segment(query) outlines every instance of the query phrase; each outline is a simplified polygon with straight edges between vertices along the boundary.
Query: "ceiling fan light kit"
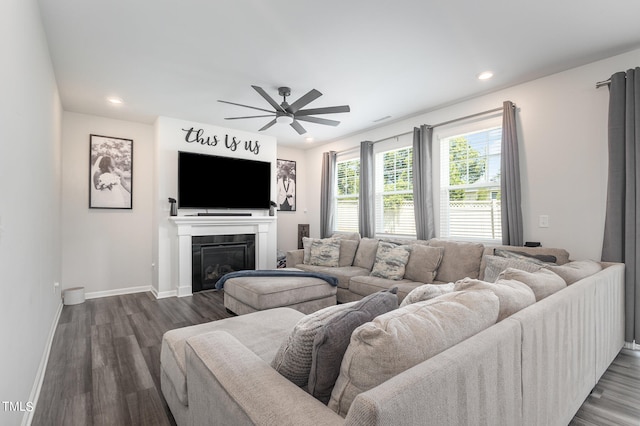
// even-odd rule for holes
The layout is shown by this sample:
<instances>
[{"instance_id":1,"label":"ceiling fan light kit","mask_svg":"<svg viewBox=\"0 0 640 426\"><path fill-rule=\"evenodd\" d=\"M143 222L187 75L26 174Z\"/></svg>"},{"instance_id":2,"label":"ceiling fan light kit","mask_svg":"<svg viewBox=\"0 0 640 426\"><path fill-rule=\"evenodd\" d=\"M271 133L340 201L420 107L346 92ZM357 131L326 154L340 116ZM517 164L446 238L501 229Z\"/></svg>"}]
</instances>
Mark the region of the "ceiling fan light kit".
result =
<instances>
[{"instance_id":1,"label":"ceiling fan light kit","mask_svg":"<svg viewBox=\"0 0 640 426\"><path fill-rule=\"evenodd\" d=\"M301 109L322 95L323 94L314 88L290 105L287 101L287 97L290 96L291 88L283 86L278 88L279 95L283 97L283 102L279 104L259 86L252 86L272 107L274 111L262 108L250 106L222 100L217 100L220 102L253 109L269 113L266 115L260 115L237 117L228 117L224 119L230 120L267 117L275 117L258 131L266 130L275 124L288 124L301 135L306 133L306 130L298 121L304 121L318 124L335 126L339 125L339 121L310 116L312 115L329 114L350 112L350 107L347 105L309 109Z\"/></svg>"},{"instance_id":2,"label":"ceiling fan light kit","mask_svg":"<svg viewBox=\"0 0 640 426\"><path fill-rule=\"evenodd\" d=\"M279 124L292 124L294 121L294 119L292 115L291 115L281 114L283 115L278 115L276 118L276 122Z\"/></svg>"}]
</instances>

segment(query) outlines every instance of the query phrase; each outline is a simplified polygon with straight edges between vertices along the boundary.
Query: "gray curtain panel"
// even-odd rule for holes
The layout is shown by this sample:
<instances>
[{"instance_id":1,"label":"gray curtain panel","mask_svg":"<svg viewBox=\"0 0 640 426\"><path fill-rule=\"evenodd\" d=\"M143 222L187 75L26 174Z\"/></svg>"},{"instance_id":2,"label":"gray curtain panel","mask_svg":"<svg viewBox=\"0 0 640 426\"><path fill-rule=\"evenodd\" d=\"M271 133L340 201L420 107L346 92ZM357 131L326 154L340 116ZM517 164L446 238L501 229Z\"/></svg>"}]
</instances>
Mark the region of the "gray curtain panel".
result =
<instances>
[{"instance_id":1,"label":"gray curtain panel","mask_svg":"<svg viewBox=\"0 0 640 426\"><path fill-rule=\"evenodd\" d=\"M503 114L501 152L501 205L502 227L502 244L506 245L521 246L524 244L523 237L523 222L521 206L521 192L519 158L515 105L510 101L503 102Z\"/></svg>"},{"instance_id":2,"label":"gray curtain panel","mask_svg":"<svg viewBox=\"0 0 640 426\"><path fill-rule=\"evenodd\" d=\"M335 188L336 162L337 154L335 151L323 152L322 165L321 188L320 234L321 238L326 238L332 235L335 229Z\"/></svg>"},{"instance_id":3,"label":"gray curtain panel","mask_svg":"<svg viewBox=\"0 0 640 426\"><path fill-rule=\"evenodd\" d=\"M638 282L640 267L640 240L638 236L640 229L640 216L636 206L640 201L640 136L640 66L626 72L618 72L611 76L608 127L609 164L606 214L602 256L602 261L625 262L625 342L640 341L640 290Z\"/></svg>"},{"instance_id":4,"label":"gray curtain panel","mask_svg":"<svg viewBox=\"0 0 640 426\"><path fill-rule=\"evenodd\" d=\"M434 201L432 182L432 148L433 128L423 125L418 128L414 128L413 137L413 180L414 212L415 218L417 239L423 240L427 240L435 237L434 206Z\"/></svg>"},{"instance_id":5,"label":"gray curtain panel","mask_svg":"<svg viewBox=\"0 0 640 426\"><path fill-rule=\"evenodd\" d=\"M362 141L360 147L360 179L359 202L359 231L362 237L374 238L375 234L375 214L374 191L374 165L373 142L369 141Z\"/></svg>"}]
</instances>

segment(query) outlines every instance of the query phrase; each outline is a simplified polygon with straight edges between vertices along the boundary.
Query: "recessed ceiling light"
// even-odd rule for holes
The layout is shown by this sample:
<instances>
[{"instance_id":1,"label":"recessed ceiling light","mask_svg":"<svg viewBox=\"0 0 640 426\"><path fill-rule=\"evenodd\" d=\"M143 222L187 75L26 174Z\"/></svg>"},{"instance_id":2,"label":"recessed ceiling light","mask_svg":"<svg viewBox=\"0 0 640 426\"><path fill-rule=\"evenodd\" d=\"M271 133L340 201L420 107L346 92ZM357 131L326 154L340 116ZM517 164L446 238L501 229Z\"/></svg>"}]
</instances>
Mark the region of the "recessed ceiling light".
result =
<instances>
[{"instance_id":1,"label":"recessed ceiling light","mask_svg":"<svg viewBox=\"0 0 640 426\"><path fill-rule=\"evenodd\" d=\"M305 140L306 142L310 143L314 141L314 138L312 137L306 137Z\"/></svg>"},{"instance_id":2,"label":"recessed ceiling light","mask_svg":"<svg viewBox=\"0 0 640 426\"><path fill-rule=\"evenodd\" d=\"M479 74L478 74L477 78L480 80L487 80L493 77L493 72L489 71L485 71Z\"/></svg>"},{"instance_id":3,"label":"recessed ceiling light","mask_svg":"<svg viewBox=\"0 0 640 426\"><path fill-rule=\"evenodd\" d=\"M115 97L111 97L107 98L107 100L108 102L115 105L119 105L123 103L123 101L121 98Z\"/></svg>"}]
</instances>

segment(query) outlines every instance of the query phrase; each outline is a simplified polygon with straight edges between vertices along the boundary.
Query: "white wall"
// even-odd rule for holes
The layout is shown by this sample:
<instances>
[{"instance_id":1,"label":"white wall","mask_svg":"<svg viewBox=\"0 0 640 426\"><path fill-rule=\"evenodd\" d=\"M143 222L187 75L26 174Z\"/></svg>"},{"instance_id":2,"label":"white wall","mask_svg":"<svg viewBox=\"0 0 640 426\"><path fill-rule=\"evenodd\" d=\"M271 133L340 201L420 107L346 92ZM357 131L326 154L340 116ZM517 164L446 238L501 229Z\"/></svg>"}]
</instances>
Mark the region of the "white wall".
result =
<instances>
[{"instance_id":1,"label":"white wall","mask_svg":"<svg viewBox=\"0 0 640 426\"><path fill-rule=\"evenodd\" d=\"M640 61L640 49L631 52L479 97L395 123L310 150L306 154L307 192L320 187L321 152L332 150L340 151L357 145L364 140L378 140L411 130L414 126L437 123L502 106L502 101L511 100L518 106L517 123L519 127L521 174L523 198L524 234L525 241L539 241L546 247L565 247L574 258L600 259L604 225L607 179L607 122L608 92L606 88L595 89L595 82L607 79L614 72L637 66ZM309 215L312 236L319 236L319 195L308 199ZM538 217L543 214L550 216L550 227L538 228ZM438 135L450 131L451 127L435 128L434 144Z\"/></svg>"},{"instance_id":2,"label":"white wall","mask_svg":"<svg viewBox=\"0 0 640 426\"><path fill-rule=\"evenodd\" d=\"M274 183L271 188L272 200L276 197L275 175L276 171L276 141L273 137L194 122L159 116L154 125L155 153L155 162L153 200L153 225L155 234L153 238L153 261L156 266L153 277L153 288L159 298L179 294L179 282L177 272L177 247L176 228L169 220L169 197L177 198L177 167L178 151L184 151L270 162L272 166L271 171ZM267 268L276 268L276 250L277 226L272 226L268 236L268 252L273 254L268 260ZM216 185L232 185L233 181L231 176L216 176L212 174L212 180L207 183L209 189L214 190ZM192 128L202 131L199 142L193 136L187 142L187 131ZM195 214L199 210L191 209L179 209L178 215ZM243 211L258 215L268 215L268 209ZM247 148L258 148L255 152ZM234 139L240 143L233 144Z\"/></svg>"},{"instance_id":3,"label":"white wall","mask_svg":"<svg viewBox=\"0 0 640 426\"><path fill-rule=\"evenodd\" d=\"M68 112L63 113L62 179L62 284L64 288L83 286L88 297L101 296L130 291L138 291L150 288L152 280L152 242L153 141L153 127L149 125ZM131 210L89 209L89 142L90 134L133 139L133 185L132 190L133 202Z\"/></svg>"},{"instance_id":4,"label":"white wall","mask_svg":"<svg viewBox=\"0 0 640 426\"><path fill-rule=\"evenodd\" d=\"M278 146L277 153L278 159L296 161L296 211L278 211L278 250L286 252L287 251L296 249L298 246L298 224L309 224L309 218L307 212L307 200L316 198L319 193L319 188L311 188L308 184L306 171L307 167L305 151L287 146Z\"/></svg>"},{"instance_id":5,"label":"white wall","mask_svg":"<svg viewBox=\"0 0 640 426\"><path fill-rule=\"evenodd\" d=\"M3 55L0 70L0 196L0 322L2 326L2 345L0 349L0 400L25 404L34 399L37 380L41 373L43 356L61 305L59 292L53 293L53 283L60 281L60 147L61 105L37 5L34 0L8 0L0 2L0 51ZM19 424L29 413L16 411L5 411L4 405L0 407L0 424Z\"/></svg>"}]
</instances>

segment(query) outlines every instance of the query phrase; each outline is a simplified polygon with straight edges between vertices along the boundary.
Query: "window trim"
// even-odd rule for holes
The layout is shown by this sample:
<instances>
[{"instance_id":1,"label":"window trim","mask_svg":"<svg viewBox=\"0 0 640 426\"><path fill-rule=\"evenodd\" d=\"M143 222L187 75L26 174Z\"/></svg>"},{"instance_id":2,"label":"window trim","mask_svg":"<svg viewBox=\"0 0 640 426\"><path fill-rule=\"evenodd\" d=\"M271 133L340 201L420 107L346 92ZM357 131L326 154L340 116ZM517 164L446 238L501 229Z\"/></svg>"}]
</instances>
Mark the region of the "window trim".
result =
<instances>
[{"instance_id":1,"label":"window trim","mask_svg":"<svg viewBox=\"0 0 640 426\"><path fill-rule=\"evenodd\" d=\"M442 220L441 213L442 194L441 177L441 152L442 140L457 136L498 127L502 127L502 113L499 112L495 114L472 122L453 125L449 125L434 129L432 152L433 156L433 167L434 219L436 230L436 234L438 238L454 240L460 240L486 244L490 245L501 244L501 238L495 239L478 238L470 237L466 238L441 236L441 224Z\"/></svg>"}]
</instances>

